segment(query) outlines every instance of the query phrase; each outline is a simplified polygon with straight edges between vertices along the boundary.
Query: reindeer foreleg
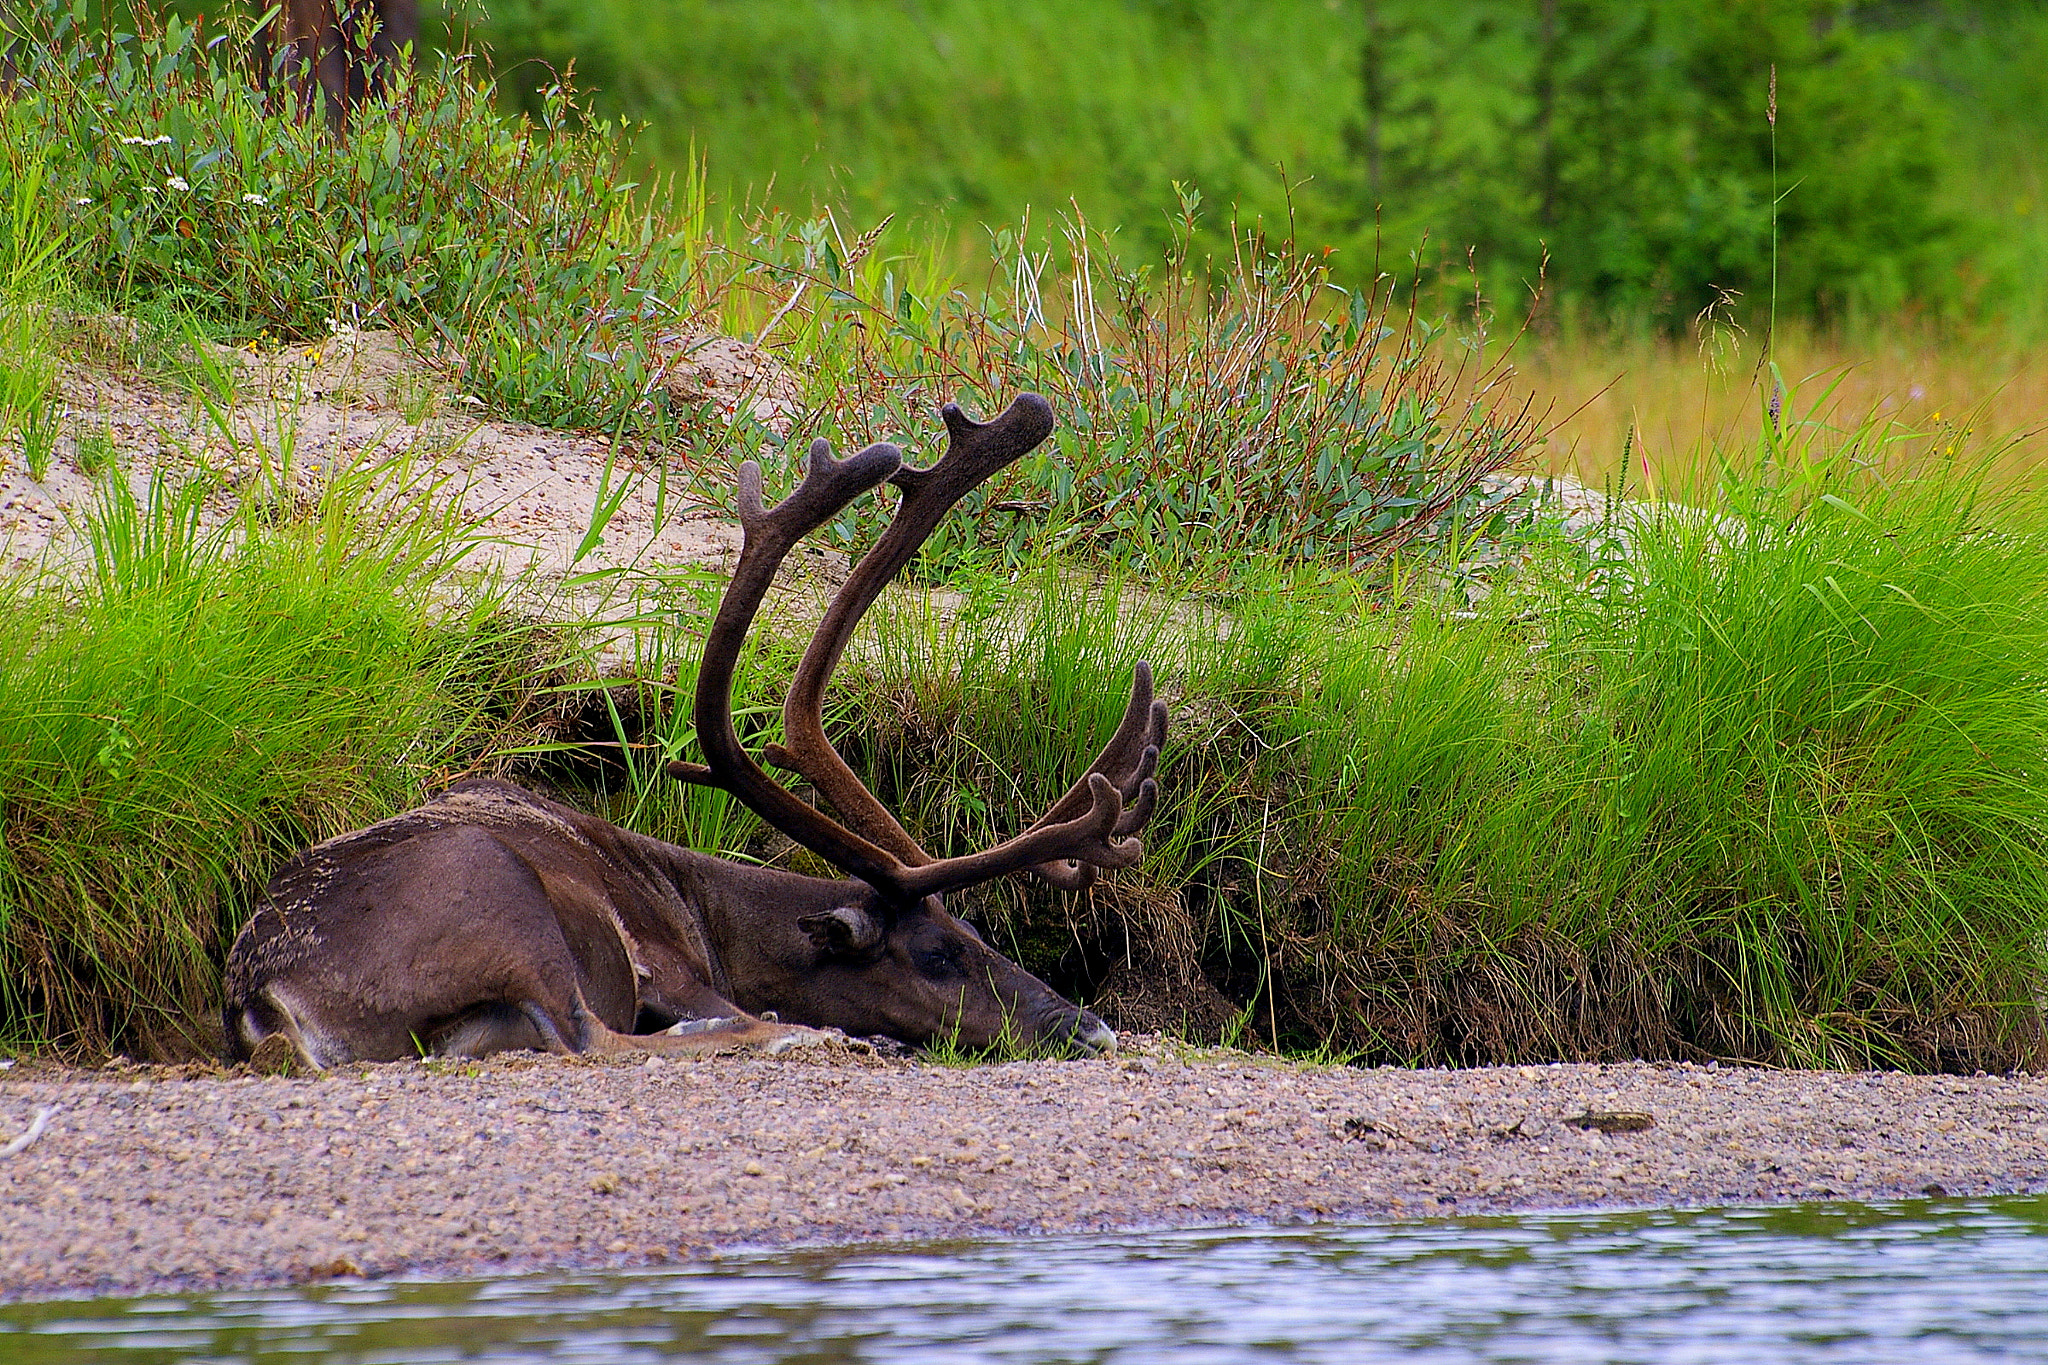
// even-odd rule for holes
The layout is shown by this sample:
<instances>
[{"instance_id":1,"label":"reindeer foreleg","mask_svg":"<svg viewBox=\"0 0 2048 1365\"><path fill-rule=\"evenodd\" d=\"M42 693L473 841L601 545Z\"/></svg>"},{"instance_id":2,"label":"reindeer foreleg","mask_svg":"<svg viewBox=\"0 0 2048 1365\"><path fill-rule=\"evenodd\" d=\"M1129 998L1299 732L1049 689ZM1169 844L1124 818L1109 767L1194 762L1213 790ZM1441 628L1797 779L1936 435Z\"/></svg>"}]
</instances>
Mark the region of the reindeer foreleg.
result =
<instances>
[{"instance_id":1,"label":"reindeer foreleg","mask_svg":"<svg viewBox=\"0 0 2048 1365\"><path fill-rule=\"evenodd\" d=\"M616 1033L590 1012L579 1010L576 1020L580 1052L591 1055L615 1055L633 1053L668 1056L701 1056L748 1050L774 1055L802 1048L860 1047L837 1029L820 1030L741 1014L732 1017L682 1021L663 1032L645 1035Z\"/></svg>"}]
</instances>

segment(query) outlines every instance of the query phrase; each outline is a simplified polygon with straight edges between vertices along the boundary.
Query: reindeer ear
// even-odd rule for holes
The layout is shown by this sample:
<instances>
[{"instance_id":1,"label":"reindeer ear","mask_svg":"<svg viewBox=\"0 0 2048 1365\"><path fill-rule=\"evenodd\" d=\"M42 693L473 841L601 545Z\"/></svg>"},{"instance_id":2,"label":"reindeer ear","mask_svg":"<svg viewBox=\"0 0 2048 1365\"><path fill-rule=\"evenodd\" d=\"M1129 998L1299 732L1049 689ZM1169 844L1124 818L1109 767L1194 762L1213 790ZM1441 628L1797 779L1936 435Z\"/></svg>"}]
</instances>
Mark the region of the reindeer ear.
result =
<instances>
[{"instance_id":1,"label":"reindeer ear","mask_svg":"<svg viewBox=\"0 0 2048 1365\"><path fill-rule=\"evenodd\" d=\"M847 955L866 951L880 942L883 930L878 919L863 909L853 906L839 906L822 913L801 918L798 923L819 950L836 955Z\"/></svg>"}]
</instances>

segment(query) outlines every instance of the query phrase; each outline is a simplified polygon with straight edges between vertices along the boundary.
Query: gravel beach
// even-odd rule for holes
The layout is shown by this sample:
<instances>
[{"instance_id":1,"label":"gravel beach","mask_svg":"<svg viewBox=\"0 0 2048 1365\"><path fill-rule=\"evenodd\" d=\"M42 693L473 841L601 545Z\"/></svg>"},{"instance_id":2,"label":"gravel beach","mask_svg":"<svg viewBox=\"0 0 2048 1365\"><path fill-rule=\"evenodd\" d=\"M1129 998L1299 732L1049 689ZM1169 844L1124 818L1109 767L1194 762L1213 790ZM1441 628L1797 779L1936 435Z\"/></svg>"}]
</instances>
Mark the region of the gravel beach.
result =
<instances>
[{"instance_id":1,"label":"gravel beach","mask_svg":"<svg viewBox=\"0 0 2048 1365\"><path fill-rule=\"evenodd\" d=\"M629 1265L702 1256L727 1246L1459 1214L1526 1209L1978 1195L2048 1190L2048 1077L1964 1077L1772 1071L1678 1064L1552 1065L1445 1072L1307 1066L1135 1040L1118 1058L950 1067L848 1054L602 1064L521 1054L462 1064L389 1064L292 1079L147 1068L80 1070L24 1063L0 1075L0 1152L46 1116L36 1140L0 1160L0 1297L277 1284L352 1275L495 1273L554 1265Z\"/></svg>"}]
</instances>

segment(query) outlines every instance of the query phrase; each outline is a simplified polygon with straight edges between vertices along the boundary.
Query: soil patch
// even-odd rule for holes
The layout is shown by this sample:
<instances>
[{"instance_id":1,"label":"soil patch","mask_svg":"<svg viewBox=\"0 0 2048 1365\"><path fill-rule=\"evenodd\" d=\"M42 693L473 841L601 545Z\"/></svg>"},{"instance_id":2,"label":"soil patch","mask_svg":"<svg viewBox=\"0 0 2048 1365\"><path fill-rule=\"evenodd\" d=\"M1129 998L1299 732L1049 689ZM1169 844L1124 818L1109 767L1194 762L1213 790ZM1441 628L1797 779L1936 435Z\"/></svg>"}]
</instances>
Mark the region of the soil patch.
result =
<instances>
[{"instance_id":1,"label":"soil patch","mask_svg":"<svg viewBox=\"0 0 2048 1365\"><path fill-rule=\"evenodd\" d=\"M438 480L460 503L464 518L491 542L476 555L475 567L536 568L543 581L602 569L726 565L738 553L738 527L691 492L685 470L671 470L665 487L659 470L616 457L606 435L484 419L435 359L410 352L391 332L343 330L321 344L250 353L200 342L172 350L183 379L148 373L123 360L137 345L135 324L119 317L78 320L79 339L60 382L68 417L47 468L36 479L19 452L0 448L0 568L71 559L83 552L77 524L103 478L118 472L140 497L154 477L209 480L218 487L210 509L220 517L252 491L277 496L262 477L282 464L286 497L308 502L337 468L410 457L419 481ZM789 378L762 354L722 337L694 349L679 344L675 383L692 393L746 396L767 385L775 396L752 399L768 421L787 421ZM588 544L603 490L629 486L594 543Z\"/></svg>"}]
</instances>

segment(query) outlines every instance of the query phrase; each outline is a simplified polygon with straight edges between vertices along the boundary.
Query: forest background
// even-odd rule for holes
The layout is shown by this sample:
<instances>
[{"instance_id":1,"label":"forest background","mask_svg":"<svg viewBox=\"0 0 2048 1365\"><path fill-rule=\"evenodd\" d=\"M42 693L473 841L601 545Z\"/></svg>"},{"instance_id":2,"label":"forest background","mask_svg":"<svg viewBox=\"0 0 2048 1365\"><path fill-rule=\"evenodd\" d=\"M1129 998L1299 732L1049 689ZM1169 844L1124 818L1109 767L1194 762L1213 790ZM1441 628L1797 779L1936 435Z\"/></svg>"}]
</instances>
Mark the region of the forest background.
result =
<instances>
[{"instance_id":1,"label":"forest background","mask_svg":"<svg viewBox=\"0 0 2048 1365\"><path fill-rule=\"evenodd\" d=\"M1165 247L1185 193L1200 193L1209 245L1226 248L1228 217L1289 225L1303 244L1337 249L1339 278L1418 270L1466 283L1468 252L1487 296L1505 311L1525 306L1539 282L1552 309L1601 321L1679 330L1727 291L1753 319L1772 297L1774 197L1779 312L1837 325L1912 317L2005 324L2037 336L2048 323L2048 206L2040 179L2048 138L2048 8L2032 0L1900 0L1866 5L1830 0L1060 0L597 0L495 0L438 20L491 46L506 88L529 91L570 66L605 111L643 125L638 145L654 163L676 169L700 154L725 201L765 200L803 211L823 202L868 222L893 211L943 228L971 256L978 227L1076 209L1144 253Z\"/></svg>"}]
</instances>

